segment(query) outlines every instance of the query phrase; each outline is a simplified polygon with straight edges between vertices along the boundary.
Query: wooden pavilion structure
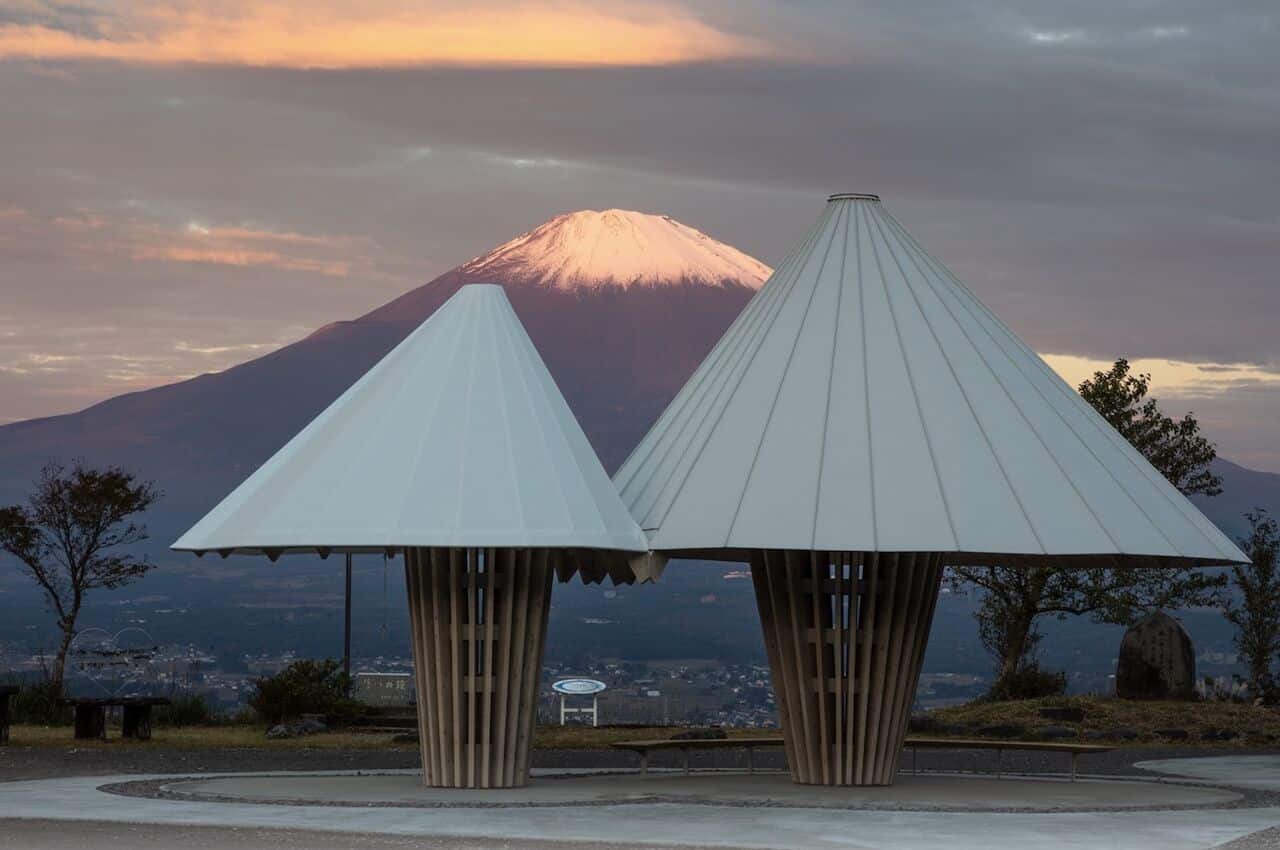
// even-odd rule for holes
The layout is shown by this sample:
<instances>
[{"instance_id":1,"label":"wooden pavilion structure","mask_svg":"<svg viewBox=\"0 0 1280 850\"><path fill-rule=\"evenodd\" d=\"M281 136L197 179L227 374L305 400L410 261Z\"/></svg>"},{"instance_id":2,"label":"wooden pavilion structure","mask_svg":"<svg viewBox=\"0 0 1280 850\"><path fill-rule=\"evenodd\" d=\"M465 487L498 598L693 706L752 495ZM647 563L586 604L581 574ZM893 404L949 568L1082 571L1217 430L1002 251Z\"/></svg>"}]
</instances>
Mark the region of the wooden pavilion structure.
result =
<instances>
[{"instance_id":1,"label":"wooden pavilion structure","mask_svg":"<svg viewBox=\"0 0 1280 850\"><path fill-rule=\"evenodd\" d=\"M613 479L654 549L669 556L749 561L792 774L798 782L834 785L889 785L895 776L941 579L946 565L1186 566L1244 562L1240 551L888 213L874 194L833 194L819 219L740 314Z\"/></svg>"},{"instance_id":2,"label":"wooden pavilion structure","mask_svg":"<svg viewBox=\"0 0 1280 850\"><path fill-rule=\"evenodd\" d=\"M647 556L647 540L629 514L499 285L470 285L463 288L175 543L173 549L203 552L265 554L273 560L287 553L403 553L408 591L424 782L439 787L489 788L521 786L527 779L553 576L620 583L656 579L663 561Z\"/></svg>"}]
</instances>

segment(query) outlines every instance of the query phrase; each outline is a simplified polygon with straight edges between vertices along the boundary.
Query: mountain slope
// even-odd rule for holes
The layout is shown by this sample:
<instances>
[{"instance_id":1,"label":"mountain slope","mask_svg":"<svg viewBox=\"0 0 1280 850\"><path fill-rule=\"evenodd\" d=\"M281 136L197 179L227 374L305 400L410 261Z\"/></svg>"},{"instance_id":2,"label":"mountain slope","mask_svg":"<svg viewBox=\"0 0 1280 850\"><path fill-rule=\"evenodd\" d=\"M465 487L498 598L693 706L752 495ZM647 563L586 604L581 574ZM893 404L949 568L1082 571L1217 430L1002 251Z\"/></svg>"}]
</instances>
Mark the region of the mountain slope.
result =
<instances>
[{"instance_id":1,"label":"mountain slope","mask_svg":"<svg viewBox=\"0 0 1280 850\"><path fill-rule=\"evenodd\" d=\"M222 372L111 399L74 414L0 426L0 504L22 498L41 465L51 458L84 458L93 463L119 464L157 481L166 495L148 515L155 552L169 562L178 557L163 549L465 283L500 282L606 467L615 468L766 277L769 269L746 255L670 218L623 211L584 211L557 218L355 320L332 323L296 343ZM613 265L630 271L620 278L606 272Z\"/></svg>"},{"instance_id":2,"label":"mountain slope","mask_svg":"<svg viewBox=\"0 0 1280 850\"><path fill-rule=\"evenodd\" d=\"M1192 496L1191 499L1201 511L1229 536L1235 540L1248 535L1248 523L1244 516L1246 512L1259 508L1269 511L1273 516L1280 516L1280 474L1248 469L1220 458L1213 462L1212 471L1222 479L1223 492L1215 497Z\"/></svg>"}]
</instances>

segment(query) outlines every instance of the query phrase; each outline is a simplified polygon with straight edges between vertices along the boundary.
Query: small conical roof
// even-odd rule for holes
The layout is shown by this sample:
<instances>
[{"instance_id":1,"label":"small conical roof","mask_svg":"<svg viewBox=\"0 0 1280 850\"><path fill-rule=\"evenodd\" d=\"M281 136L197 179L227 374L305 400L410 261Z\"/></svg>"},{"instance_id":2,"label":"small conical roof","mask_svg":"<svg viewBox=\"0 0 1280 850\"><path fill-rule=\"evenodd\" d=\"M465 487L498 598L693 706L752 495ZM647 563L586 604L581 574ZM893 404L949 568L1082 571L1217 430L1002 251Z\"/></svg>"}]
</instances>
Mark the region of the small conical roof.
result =
<instances>
[{"instance_id":1,"label":"small conical roof","mask_svg":"<svg viewBox=\"0 0 1280 850\"><path fill-rule=\"evenodd\" d=\"M1030 349L986 309L964 285L917 244L872 195L833 195L819 220L732 325L615 476L615 483L655 549L669 553L734 558L753 548L812 550L951 553L953 563L1042 563L1205 564L1245 561L1237 548Z\"/></svg>"},{"instance_id":2,"label":"small conical roof","mask_svg":"<svg viewBox=\"0 0 1280 850\"><path fill-rule=\"evenodd\" d=\"M378 551L409 546L470 547L544 547L646 551L646 538L627 511L499 285L467 285L460 290L173 545L179 550L277 553L281 551Z\"/></svg>"}]
</instances>

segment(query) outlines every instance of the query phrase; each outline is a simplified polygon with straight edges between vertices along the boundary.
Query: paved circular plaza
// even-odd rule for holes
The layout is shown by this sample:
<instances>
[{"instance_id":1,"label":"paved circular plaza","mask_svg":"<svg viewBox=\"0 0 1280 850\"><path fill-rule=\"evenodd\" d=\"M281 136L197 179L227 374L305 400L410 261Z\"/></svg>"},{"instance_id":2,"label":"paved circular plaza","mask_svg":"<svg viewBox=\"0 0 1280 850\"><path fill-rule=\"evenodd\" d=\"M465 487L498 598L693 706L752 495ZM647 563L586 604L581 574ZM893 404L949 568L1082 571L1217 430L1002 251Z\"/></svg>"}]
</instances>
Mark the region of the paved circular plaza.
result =
<instances>
[{"instance_id":1,"label":"paved circular plaza","mask_svg":"<svg viewBox=\"0 0 1280 850\"><path fill-rule=\"evenodd\" d=\"M0 826L32 848L62 847L53 837L83 836L87 841L122 830L162 845L166 835L205 829L210 847L305 846L310 834L315 846L390 847L412 840L434 847L540 846L551 835L556 847L979 848L986 850L1052 845L1063 848L1160 848L1170 850L1218 847L1280 826L1280 756L1232 756L1140 762L1152 778L1084 778L1074 784L1061 777L903 774L888 788L834 788L794 785L783 773L621 773L538 771L528 788L489 792L423 788L415 771L325 772L77 777L0 783L5 815ZM241 843L246 830L259 831L262 844Z\"/></svg>"},{"instance_id":2,"label":"paved circular plaza","mask_svg":"<svg viewBox=\"0 0 1280 850\"><path fill-rule=\"evenodd\" d=\"M323 806L449 808L566 807L616 805L672 804L735 807L916 811L1062 812L1204 808L1240 805L1245 795L1227 788L1167 782L1088 779L1074 782L1057 779L1020 777L1004 779L934 774L901 776L892 787L833 787L795 784L784 772L748 775L740 772L664 773L647 775L580 773L538 776L525 788L481 790L425 788L417 771L176 777L101 785L100 791L127 796L198 802Z\"/></svg>"}]
</instances>

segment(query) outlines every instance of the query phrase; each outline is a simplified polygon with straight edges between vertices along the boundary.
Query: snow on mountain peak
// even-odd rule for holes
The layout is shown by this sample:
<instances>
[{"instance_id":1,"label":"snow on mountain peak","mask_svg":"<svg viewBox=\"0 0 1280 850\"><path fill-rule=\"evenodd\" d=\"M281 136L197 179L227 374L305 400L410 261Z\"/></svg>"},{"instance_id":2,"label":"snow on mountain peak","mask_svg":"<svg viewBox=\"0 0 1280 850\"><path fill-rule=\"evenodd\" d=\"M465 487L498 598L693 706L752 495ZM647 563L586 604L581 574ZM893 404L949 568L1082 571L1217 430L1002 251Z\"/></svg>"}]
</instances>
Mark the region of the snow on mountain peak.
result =
<instances>
[{"instance_id":1,"label":"snow on mountain peak","mask_svg":"<svg viewBox=\"0 0 1280 850\"><path fill-rule=\"evenodd\" d=\"M772 270L748 255L670 217L617 209L603 211L585 210L561 215L461 266L462 271L567 290L613 286L622 287L687 283L720 286L737 284L758 290Z\"/></svg>"}]
</instances>

